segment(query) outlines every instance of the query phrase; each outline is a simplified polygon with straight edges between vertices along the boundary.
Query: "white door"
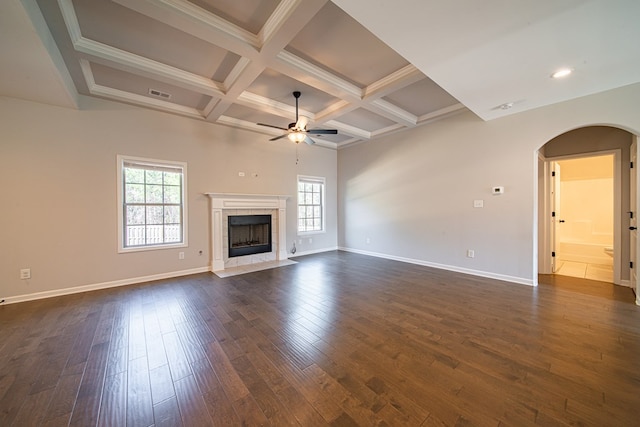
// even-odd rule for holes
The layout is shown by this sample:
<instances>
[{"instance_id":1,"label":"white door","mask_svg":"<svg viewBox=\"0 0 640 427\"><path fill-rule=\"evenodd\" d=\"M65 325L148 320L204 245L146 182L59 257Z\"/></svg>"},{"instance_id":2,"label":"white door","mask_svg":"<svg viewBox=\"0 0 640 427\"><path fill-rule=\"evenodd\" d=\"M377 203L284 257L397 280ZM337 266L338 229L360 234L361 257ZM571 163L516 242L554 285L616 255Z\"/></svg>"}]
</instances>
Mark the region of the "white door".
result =
<instances>
[{"instance_id":1,"label":"white door","mask_svg":"<svg viewBox=\"0 0 640 427\"><path fill-rule=\"evenodd\" d=\"M552 273L556 273L561 266L557 261L559 236L559 231L558 227L560 218L559 214L560 206L560 165L556 162L551 162L551 222L551 248L552 252L551 265L551 269Z\"/></svg>"},{"instance_id":2,"label":"white door","mask_svg":"<svg viewBox=\"0 0 640 427\"><path fill-rule=\"evenodd\" d=\"M631 281L631 285L636 291L636 300L640 301L638 297L640 291L640 287L637 276L638 262L637 255L640 251L638 249L637 229L638 201L637 195L638 187L638 175L637 171L638 167L638 150L637 137L634 137L634 140L631 146L631 152L630 187L630 228L630 256L632 265L630 277Z\"/></svg>"}]
</instances>

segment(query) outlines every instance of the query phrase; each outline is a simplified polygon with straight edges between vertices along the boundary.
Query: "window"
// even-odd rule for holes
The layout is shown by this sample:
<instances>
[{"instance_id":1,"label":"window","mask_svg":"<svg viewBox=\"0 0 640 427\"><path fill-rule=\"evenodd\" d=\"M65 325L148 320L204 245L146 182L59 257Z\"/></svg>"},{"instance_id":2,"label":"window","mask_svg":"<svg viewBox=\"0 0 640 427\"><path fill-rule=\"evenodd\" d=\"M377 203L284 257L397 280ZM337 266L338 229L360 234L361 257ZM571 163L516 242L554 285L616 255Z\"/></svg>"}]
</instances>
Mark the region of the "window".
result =
<instances>
[{"instance_id":1,"label":"window","mask_svg":"<svg viewBox=\"0 0 640 427\"><path fill-rule=\"evenodd\" d=\"M325 180L324 178L304 176L298 176L298 233L317 232L324 232L324 198Z\"/></svg>"},{"instance_id":2,"label":"window","mask_svg":"<svg viewBox=\"0 0 640 427\"><path fill-rule=\"evenodd\" d=\"M160 161L122 156L118 156L118 203L120 211L118 220L119 228L119 252L182 246L186 246L186 205L185 201L186 187L186 163Z\"/></svg>"}]
</instances>

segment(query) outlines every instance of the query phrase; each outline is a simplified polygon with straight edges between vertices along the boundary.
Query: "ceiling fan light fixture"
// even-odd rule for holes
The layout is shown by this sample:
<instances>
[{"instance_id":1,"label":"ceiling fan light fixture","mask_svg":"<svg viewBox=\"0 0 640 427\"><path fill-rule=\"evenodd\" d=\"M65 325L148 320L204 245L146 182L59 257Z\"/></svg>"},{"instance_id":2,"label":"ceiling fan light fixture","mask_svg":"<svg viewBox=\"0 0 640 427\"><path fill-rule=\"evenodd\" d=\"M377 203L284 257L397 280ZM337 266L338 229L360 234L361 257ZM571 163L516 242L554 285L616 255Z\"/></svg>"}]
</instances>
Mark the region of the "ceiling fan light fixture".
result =
<instances>
[{"instance_id":1,"label":"ceiling fan light fixture","mask_svg":"<svg viewBox=\"0 0 640 427\"><path fill-rule=\"evenodd\" d=\"M290 132L287 136L292 142L298 143L304 141L306 137L306 132L295 131L294 132Z\"/></svg>"}]
</instances>

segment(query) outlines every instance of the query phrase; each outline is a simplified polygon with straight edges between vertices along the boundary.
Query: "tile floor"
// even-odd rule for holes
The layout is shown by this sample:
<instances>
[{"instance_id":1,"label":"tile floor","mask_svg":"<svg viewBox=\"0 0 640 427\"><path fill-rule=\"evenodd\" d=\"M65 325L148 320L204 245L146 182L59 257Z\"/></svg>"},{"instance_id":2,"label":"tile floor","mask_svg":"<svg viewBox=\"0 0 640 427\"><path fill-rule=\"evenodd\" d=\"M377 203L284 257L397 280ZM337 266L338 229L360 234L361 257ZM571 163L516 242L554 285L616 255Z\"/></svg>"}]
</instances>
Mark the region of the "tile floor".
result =
<instances>
[{"instance_id":1,"label":"tile floor","mask_svg":"<svg viewBox=\"0 0 640 427\"><path fill-rule=\"evenodd\" d=\"M559 268L555 273L559 275L576 277L606 282L613 283L613 265L597 264L589 264L577 262L558 260Z\"/></svg>"}]
</instances>

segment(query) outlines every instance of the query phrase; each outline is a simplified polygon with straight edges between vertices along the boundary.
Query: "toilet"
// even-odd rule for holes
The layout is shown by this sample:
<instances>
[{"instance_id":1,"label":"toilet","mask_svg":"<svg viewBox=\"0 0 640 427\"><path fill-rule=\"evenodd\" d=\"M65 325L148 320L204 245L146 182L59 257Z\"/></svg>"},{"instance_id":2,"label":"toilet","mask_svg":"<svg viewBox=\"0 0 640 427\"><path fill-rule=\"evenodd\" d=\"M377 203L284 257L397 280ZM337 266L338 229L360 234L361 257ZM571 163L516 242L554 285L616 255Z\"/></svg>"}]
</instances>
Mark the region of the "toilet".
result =
<instances>
[{"instance_id":1,"label":"toilet","mask_svg":"<svg viewBox=\"0 0 640 427\"><path fill-rule=\"evenodd\" d=\"M605 253L611 257L613 257L614 253L614 251L613 247L605 247L604 250Z\"/></svg>"}]
</instances>

